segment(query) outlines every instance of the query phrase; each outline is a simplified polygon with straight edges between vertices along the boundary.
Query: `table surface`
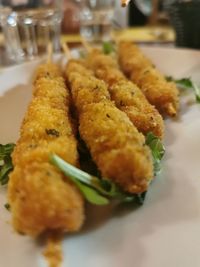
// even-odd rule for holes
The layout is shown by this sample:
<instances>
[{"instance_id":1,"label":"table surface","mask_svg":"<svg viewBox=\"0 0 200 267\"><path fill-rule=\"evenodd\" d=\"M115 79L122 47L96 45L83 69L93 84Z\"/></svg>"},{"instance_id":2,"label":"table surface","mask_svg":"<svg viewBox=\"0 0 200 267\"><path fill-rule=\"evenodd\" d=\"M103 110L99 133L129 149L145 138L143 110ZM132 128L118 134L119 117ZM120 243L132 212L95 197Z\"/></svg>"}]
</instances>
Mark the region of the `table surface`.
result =
<instances>
[{"instance_id":1,"label":"table surface","mask_svg":"<svg viewBox=\"0 0 200 267\"><path fill-rule=\"evenodd\" d=\"M146 26L148 27L139 27L127 28L113 32L113 35L117 38L121 40L129 40L137 42L143 42L156 43L154 42L163 43L174 43L175 37L174 30L170 27L153 26L155 27ZM73 34L67 35L67 34L62 36L62 39L67 42L80 42L82 37L78 34Z\"/></svg>"}]
</instances>

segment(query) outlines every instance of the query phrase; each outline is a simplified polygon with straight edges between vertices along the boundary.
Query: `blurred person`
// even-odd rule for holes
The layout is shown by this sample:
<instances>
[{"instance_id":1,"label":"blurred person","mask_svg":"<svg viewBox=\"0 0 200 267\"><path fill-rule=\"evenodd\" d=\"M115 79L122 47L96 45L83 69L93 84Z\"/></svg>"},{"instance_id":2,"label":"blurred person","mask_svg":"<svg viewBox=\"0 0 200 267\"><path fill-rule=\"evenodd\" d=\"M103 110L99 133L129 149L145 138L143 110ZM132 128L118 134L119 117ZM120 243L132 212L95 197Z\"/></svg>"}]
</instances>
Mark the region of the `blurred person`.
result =
<instances>
[{"instance_id":1,"label":"blurred person","mask_svg":"<svg viewBox=\"0 0 200 267\"><path fill-rule=\"evenodd\" d=\"M151 23L152 18L154 21L154 23L156 23L162 19L166 20L165 16L164 18L160 17L160 14L162 14L164 10L164 0L158 0L154 2L153 0L133 0L130 2L129 9L129 25L132 26L142 26L148 24L146 23Z\"/></svg>"},{"instance_id":2,"label":"blurred person","mask_svg":"<svg viewBox=\"0 0 200 267\"><path fill-rule=\"evenodd\" d=\"M131 1L129 5L129 9L128 20L129 26L142 26L146 24L147 24L148 20L148 16L143 14L140 9L139 9L134 1Z\"/></svg>"}]
</instances>

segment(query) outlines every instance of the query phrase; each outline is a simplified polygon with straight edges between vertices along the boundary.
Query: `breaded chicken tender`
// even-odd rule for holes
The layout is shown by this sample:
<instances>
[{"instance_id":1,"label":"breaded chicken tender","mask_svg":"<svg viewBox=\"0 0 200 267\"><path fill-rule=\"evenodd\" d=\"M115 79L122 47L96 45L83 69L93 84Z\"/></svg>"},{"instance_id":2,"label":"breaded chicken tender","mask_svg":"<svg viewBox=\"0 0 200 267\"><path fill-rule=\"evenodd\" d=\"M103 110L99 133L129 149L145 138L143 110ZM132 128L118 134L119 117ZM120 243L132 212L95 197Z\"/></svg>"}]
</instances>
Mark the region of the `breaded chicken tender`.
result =
<instances>
[{"instance_id":1,"label":"breaded chicken tender","mask_svg":"<svg viewBox=\"0 0 200 267\"><path fill-rule=\"evenodd\" d=\"M152 63L143 53L136 45L130 42L121 42L118 47L119 61L121 67L123 71L132 81L138 85L145 95L149 102L157 108L161 114L171 116L176 116L179 108L179 93L175 83L167 81L163 75L158 71Z\"/></svg>"},{"instance_id":2,"label":"breaded chicken tender","mask_svg":"<svg viewBox=\"0 0 200 267\"><path fill-rule=\"evenodd\" d=\"M41 64L37 69L35 73L35 81L41 78L49 78L53 79L55 78L59 78L63 75L62 74L60 67L58 65L50 63L45 63L47 64Z\"/></svg>"},{"instance_id":3,"label":"breaded chicken tender","mask_svg":"<svg viewBox=\"0 0 200 267\"><path fill-rule=\"evenodd\" d=\"M125 42L120 42L118 47L118 51L119 61L121 67L126 76L130 77L134 71L135 72L140 71L140 70L150 66L154 67L153 63L142 53L139 47L131 42L127 42L129 41Z\"/></svg>"},{"instance_id":4,"label":"breaded chicken tender","mask_svg":"<svg viewBox=\"0 0 200 267\"><path fill-rule=\"evenodd\" d=\"M93 73L90 69L86 68L85 67L85 60L70 59L68 62L66 71L70 73L74 72L78 73L82 75L88 76L92 76L93 74Z\"/></svg>"},{"instance_id":5,"label":"breaded chicken tender","mask_svg":"<svg viewBox=\"0 0 200 267\"><path fill-rule=\"evenodd\" d=\"M125 190L131 193L140 193L147 190L149 183L152 178L152 164L151 153L146 145L144 136L138 132L126 115L114 106L114 104L110 103L99 103L87 105L86 109L80 116L80 135L89 147L92 157L101 171L103 177L107 177L115 182Z\"/></svg>"},{"instance_id":6,"label":"breaded chicken tender","mask_svg":"<svg viewBox=\"0 0 200 267\"><path fill-rule=\"evenodd\" d=\"M103 176L114 181L126 191L132 193L140 193L146 191L153 176L153 166L151 154L149 147L145 143L145 138L135 127L124 112L120 111L109 98L109 94L106 84L103 82L90 75L84 74L81 75L80 72L76 72L76 67L73 68L68 66L66 68L66 75L72 94L75 105L78 111L79 123L79 130L81 137L85 142L90 151L92 157Z\"/></svg>"},{"instance_id":7,"label":"breaded chicken tender","mask_svg":"<svg viewBox=\"0 0 200 267\"><path fill-rule=\"evenodd\" d=\"M73 88L73 99L74 101L78 111L81 112L83 108L84 110L85 105L87 105L93 103L98 103L102 101L109 101L110 103L110 95L103 81L97 79L93 76L91 71L85 68L82 63L72 60L74 61L69 61L69 62L66 67L66 75L71 88Z\"/></svg>"},{"instance_id":8,"label":"breaded chicken tender","mask_svg":"<svg viewBox=\"0 0 200 267\"><path fill-rule=\"evenodd\" d=\"M58 230L64 232L78 231L84 222L84 202L81 194L74 184L49 162L51 153L55 153L71 164L77 166L78 162L77 142L74 136L69 113L69 93L61 76L56 77L39 73L35 83L34 96L29 106L21 127L20 137L13 152L12 157L14 165L14 169L10 176L8 187L8 194L9 202L11 206L13 226L17 231L34 236L36 236L47 230ZM40 67L43 73L47 73L48 69ZM52 69L56 70L56 66L52 66L49 70L49 74Z\"/></svg>"},{"instance_id":9,"label":"breaded chicken tender","mask_svg":"<svg viewBox=\"0 0 200 267\"><path fill-rule=\"evenodd\" d=\"M117 63L111 56L105 55L99 50L94 50L87 56L87 64L94 72L97 78L104 80L107 84L111 98L115 103L118 108L123 111L127 114L129 118L139 131L146 135L148 132L152 132L161 139L163 137L164 127L163 119L155 107L150 104L140 89L133 83L127 80L126 78L120 70Z\"/></svg>"}]
</instances>

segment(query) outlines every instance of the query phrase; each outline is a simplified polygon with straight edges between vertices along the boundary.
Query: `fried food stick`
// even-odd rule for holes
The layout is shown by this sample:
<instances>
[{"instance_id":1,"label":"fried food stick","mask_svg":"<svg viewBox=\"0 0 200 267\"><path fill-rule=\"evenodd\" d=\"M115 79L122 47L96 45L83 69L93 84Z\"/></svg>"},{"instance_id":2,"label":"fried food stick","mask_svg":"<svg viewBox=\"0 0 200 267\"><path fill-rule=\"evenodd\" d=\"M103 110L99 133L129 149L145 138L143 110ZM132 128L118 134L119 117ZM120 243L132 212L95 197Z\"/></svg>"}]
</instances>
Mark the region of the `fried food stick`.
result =
<instances>
[{"instance_id":1,"label":"fried food stick","mask_svg":"<svg viewBox=\"0 0 200 267\"><path fill-rule=\"evenodd\" d=\"M49 157L51 153L55 153L71 164L78 166L78 161L77 144L74 136L69 113L69 93L66 87L60 71L56 65L49 63L38 67L34 89L34 96L29 106L22 124L20 136L12 156L15 170L11 173L8 186L8 198L11 206L13 227L18 231L32 236L36 236L47 230L58 230L62 232L71 232L79 230L84 220L84 202L82 196L76 187L58 170L49 162Z\"/></svg>"},{"instance_id":2,"label":"fried food stick","mask_svg":"<svg viewBox=\"0 0 200 267\"><path fill-rule=\"evenodd\" d=\"M151 154L149 147L145 145L145 138L133 125L125 113L120 110L111 102L107 87L104 82L99 80L92 76L90 71L86 69L80 62L70 61L66 67L66 75L71 91L73 100L78 111L79 123L79 131L82 139L84 140L90 151L93 159L103 176L114 181L126 191L132 193L138 193L146 191L153 176L153 166Z\"/></svg>"},{"instance_id":3,"label":"fried food stick","mask_svg":"<svg viewBox=\"0 0 200 267\"><path fill-rule=\"evenodd\" d=\"M168 82L162 74L154 67L152 63L142 52L139 47L134 44L130 42L120 42L118 48L119 58L119 62L121 67L123 71L132 81L138 85L145 95L149 102L157 108L161 114L171 116L171 117L176 116L178 111L179 105L179 95L178 90L176 86L173 82Z\"/></svg>"},{"instance_id":4,"label":"fried food stick","mask_svg":"<svg viewBox=\"0 0 200 267\"><path fill-rule=\"evenodd\" d=\"M152 132L161 139L163 137L164 127L163 119L159 113L154 106L149 103L144 95L138 87L127 79L119 69L117 62L110 56L103 54L100 50L94 49L88 54L87 60L87 64L94 72L97 78L104 80L107 84L111 98L115 103L118 108L126 113L129 118L139 131L146 135L148 132Z\"/></svg>"}]
</instances>

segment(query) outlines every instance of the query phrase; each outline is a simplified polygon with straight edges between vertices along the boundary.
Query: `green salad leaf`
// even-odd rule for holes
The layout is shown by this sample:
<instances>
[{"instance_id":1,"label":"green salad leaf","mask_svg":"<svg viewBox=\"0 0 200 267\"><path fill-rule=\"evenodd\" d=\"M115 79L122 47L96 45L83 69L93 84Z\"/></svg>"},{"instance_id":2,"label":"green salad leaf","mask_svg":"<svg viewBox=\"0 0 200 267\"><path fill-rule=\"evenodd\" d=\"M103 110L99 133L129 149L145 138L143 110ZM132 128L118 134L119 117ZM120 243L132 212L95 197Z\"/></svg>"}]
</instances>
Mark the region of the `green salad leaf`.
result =
<instances>
[{"instance_id":1,"label":"green salad leaf","mask_svg":"<svg viewBox=\"0 0 200 267\"><path fill-rule=\"evenodd\" d=\"M9 173L13 170L13 166L11 156L11 154L13 151L15 144L12 143L4 145L0 144L0 184L3 185L7 184L9 179L8 177Z\"/></svg>"},{"instance_id":2,"label":"green salad leaf","mask_svg":"<svg viewBox=\"0 0 200 267\"><path fill-rule=\"evenodd\" d=\"M104 55L105 54L110 54L115 51L115 49L114 45L110 42L106 41L108 42L103 42L103 47L102 47Z\"/></svg>"},{"instance_id":3,"label":"green salad leaf","mask_svg":"<svg viewBox=\"0 0 200 267\"><path fill-rule=\"evenodd\" d=\"M50 162L60 169L67 177L71 179L71 181L75 183L86 199L89 202L96 205L108 205L111 199L115 199L121 202L134 202L139 204L143 204L145 197L146 193L138 194L132 194L124 192L113 182L107 179L98 178L83 171L71 165L58 156L54 154L50 157Z\"/></svg>"},{"instance_id":4,"label":"green salad leaf","mask_svg":"<svg viewBox=\"0 0 200 267\"><path fill-rule=\"evenodd\" d=\"M146 143L150 148L152 153L154 165L154 172L155 176L160 173L161 169L161 161L163 157L165 152L165 148L160 139L157 137L151 132L146 135Z\"/></svg>"},{"instance_id":5,"label":"green salad leaf","mask_svg":"<svg viewBox=\"0 0 200 267\"><path fill-rule=\"evenodd\" d=\"M169 81L172 81L176 83L177 87L184 90L191 89L192 89L194 93L196 98L196 102L199 103L200 103L200 88L197 84L193 82L191 78L187 78L177 79L177 80L172 78L171 76L165 78Z\"/></svg>"},{"instance_id":6,"label":"green salad leaf","mask_svg":"<svg viewBox=\"0 0 200 267\"><path fill-rule=\"evenodd\" d=\"M71 178L76 185L82 193L86 199L86 200L92 204L99 205L105 205L109 204L109 200L103 196L97 193L97 191L87 185L84 184L76 180Z\"/></svg>"}]
</instances>

